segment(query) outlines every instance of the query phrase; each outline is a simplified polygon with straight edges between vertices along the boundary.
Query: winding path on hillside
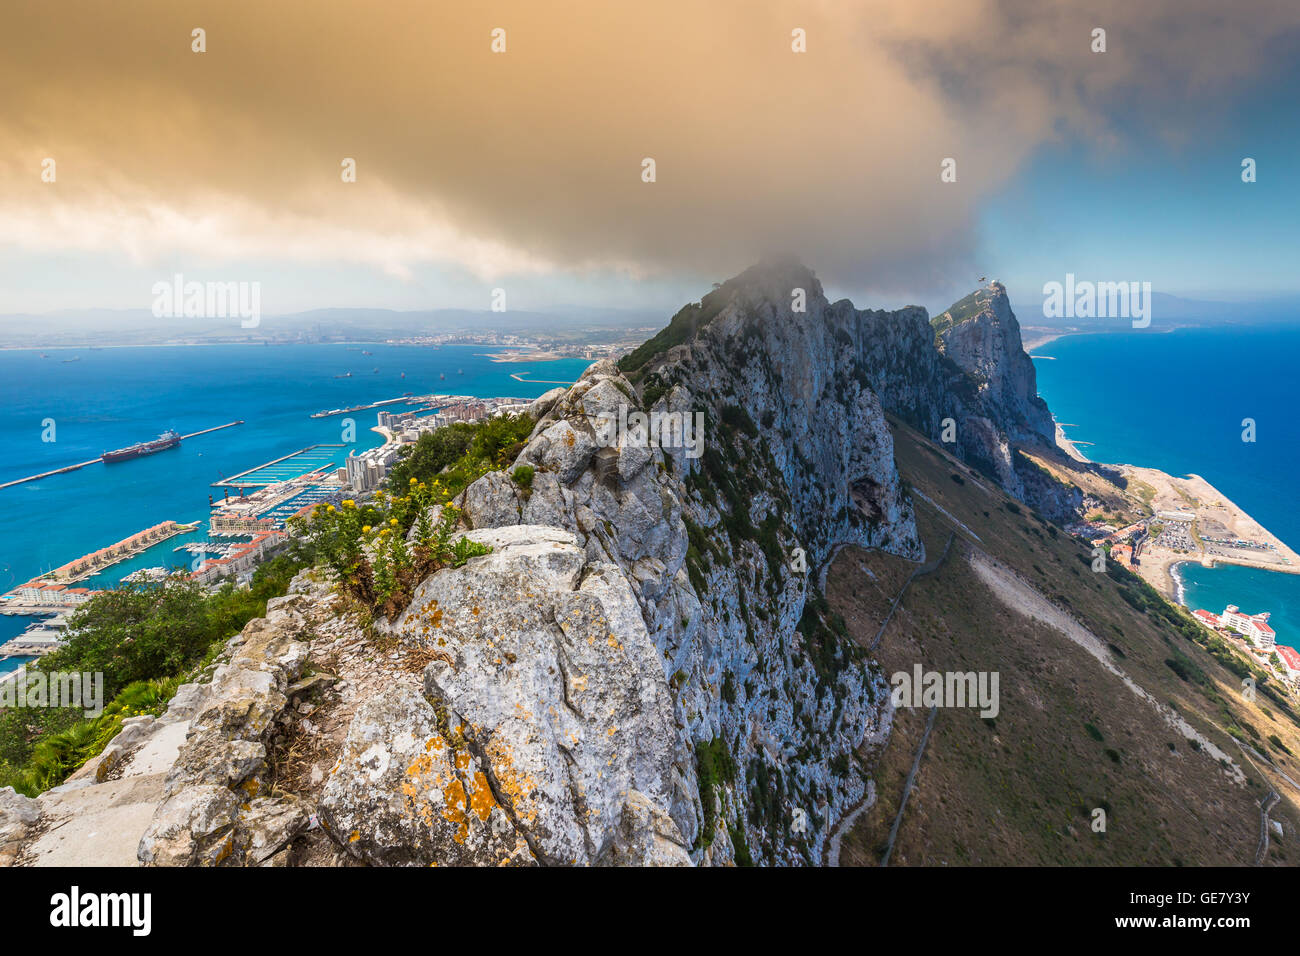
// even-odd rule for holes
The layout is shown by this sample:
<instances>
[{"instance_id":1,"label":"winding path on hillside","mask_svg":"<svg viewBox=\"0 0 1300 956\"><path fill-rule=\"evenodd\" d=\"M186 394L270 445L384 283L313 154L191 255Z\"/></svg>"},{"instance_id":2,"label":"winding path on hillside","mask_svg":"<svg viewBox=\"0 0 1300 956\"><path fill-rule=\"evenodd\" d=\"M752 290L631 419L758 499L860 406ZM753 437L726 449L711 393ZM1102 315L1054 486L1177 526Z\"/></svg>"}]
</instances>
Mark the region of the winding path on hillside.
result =
<instances>
[{"instance_id":1,"label":"winding path on hillside","mask_svg":"<svg viewBox=\"0 0 1300 956\"><path fill-rule=\"evenodd\" d=\"M887 867L901 824L910 793L914 784L925 748L934 725L938 710L938 706L933 706L930 711L926 726L915 755L913 763L905 784L897 813L889 835L885 851L882 857L880 866Z\"/></svg>"},{"instance_id":2,"label":"winding path on hillside","mask_svg":"<svg viewBox=\"0 0 1300 956\"><path fill-rule=\"evenodd\" d=\"M907 578L891 605L876 635L868 649L874 652L878 646L888 625L892 619L894 613L912 581L918 576L932 573L938 570L944 563L949 553L956 531L950 533L943 552L937 560L918 566Z\"/></svg>"},{"instance_id":3,"label":"winding path on hillside","mask_svg":"<svg viewBox=\"0 0 1300 956\"><path fill-rule=\"evenodd\" d=\"M851 811L842 818L829 839L827 854L827 866L839 867L840 848L842 836L851 830L860 815L874 804L876 794L872 783L868 781L868 791L863 800ZM954 530L949 536L942 554L935 560L921 565L914 570L905 581L891 604L890 608L875 637L869 647L869 651L873 651L877 648L885 630L901 600L912 581L920 575L934 573L944 564L950 552L955 534ZM825 568L824 568L822 589L824 593ZM911 787L911 777L906 788ZM902 800L906 801L906 789ZM825 567L829 568L830 562Z\"/></svg>"}]
</instances>

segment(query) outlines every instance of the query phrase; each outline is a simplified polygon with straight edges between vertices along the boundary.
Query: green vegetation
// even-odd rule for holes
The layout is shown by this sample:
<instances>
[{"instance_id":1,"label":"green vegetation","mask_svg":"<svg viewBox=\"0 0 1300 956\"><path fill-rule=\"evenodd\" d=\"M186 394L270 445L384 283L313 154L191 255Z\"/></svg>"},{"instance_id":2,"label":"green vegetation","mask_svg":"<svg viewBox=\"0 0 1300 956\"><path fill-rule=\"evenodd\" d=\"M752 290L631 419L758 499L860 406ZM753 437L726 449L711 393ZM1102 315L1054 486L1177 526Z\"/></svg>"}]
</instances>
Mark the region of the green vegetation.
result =
<instances>
[{"instance_id":1,"label":"green vegetation","mask_svg":"<svg viewBox=\"0 0 1300 956\"><path fill-rule=\"evenodd\" d=\"M730 784L734 779L736 772L735 762L724 740L719 737L708 743L698 743L696 747L697 775L700 797L704 815L703 825L698 840L698 845L706 848L711 845L715 834L716 814L716 791L720 786Z\"/></svg>"},{"instance_id":2,"label":"green vegetation","mask_svg":"<svg viewBox=\"0 0 1300 956\"><path fill-rule=\"evenodd\" d=\"M119 732L125 718L149 714L157 717L164 711L180 682L177 677L156 681L140 681L129 684L107 705L100 717L75 721L64 730L41 735L30 748L30 753L22 765L10 768L0 763L0 787L11 786L18 792L32 797L65 781L69 775L98 754Z\"/></svg>"},{"instance_id":3,"label":"green vegetation","mask_svg":"<svg viewBox=\"0 0 1300 956\"><path fill-rule=\"evenodd\" d=\"M294 530L309 541L326 566L333 572L342 591L372 612L378 612L393 620L408 606L415 588L431 573L445 567L460 567L471 557L488 553L492 549L462 537L452 542L452 535L461 515L458 509L446 503L435 524L430 509L446 500L447 489L436 480L432 487L416 483L405 497L376 496L376 501L359 506L352 500L345 500L340 509L330 505L318 505L309 518L293 518ZM414 534L409 542L406 535L414 526Z\"/></svg>"},{"instance_id":4,"label":"green vegetation","mask_svg":"<svg viewBox=\"0 0 1300 956\"><path fill-rule=\"evenodd\" d=\"M629 354L619 360L618 367L621 372L630 376L641 371L652 359L673 347L685 343L700 329L706 326L725 306L730 299L730 281L702 298L700 303L687 304L670 321L669 325Z\"/></svg>"},{"instance_id":5,"label":"green vegetation","mask_svg":"<svg viewBox=\"0 0 1300 956\"><path fill-rule=\"evenodd\" d=\"M931 319L931 326L937 336L951 328L973 317L983 309L989 298L988 292L984 289L978 289L952 305L947 310Z\"/></svg>"},{"instance_id":6,"label":"green vegetation","mask_svg":"<svg viewBox=\"0 0 1300 956\"><path fill-rule=\"evenodd\" d=\"M298 546L288 555L279 556L259 566L246 590L228 582L212 593L182 575L156 585L122 585L98 594L70 617L67 641L61 648L29 666L29 671L103 673L105 698L110 700L100 717L84 719L84 708L44 708L0 709L0 784L31 796L58 784L101 750L116 735L124 718L147 713L160 714L183 678L199 668L251 619L264 615L268 598L284 595L294 574L310 564L311 553Z\"/></svg>"},{"instance_id":7,"label":"green vegetation","mask_svg":"<svg viewBox=\"0 0 1300 956\"><path fill-rule=\"evenodd\" d=\"M388 487L398 493L405 493L410 485L423 483L430 487L437 481L446 493L446 501L454 497L475 480L490 471L505 467L517 457L536 423L531 417L521 414L496 417L475 423L455 423L422 435L410 453L395 465L388 479Z\"/></svg>"},{"instance_id":8,"label":"green vegetation","mask_svg":"<svg viewBox=\"0 0 1300 956\"><path fill-rule=\"evenodd\" d=\"M457 423L422 436L408 455L394 467L388 482L389 491L379 491L370 502L343 501L341 508L320 504L308 518L293 519L293 530L309 542L320 560L334 573L343 592L370 610L394 619L409 603L416 586L431 573L443 567L457 567L491 549L463 538L451 539L461 513L448 503L476 479L515 460L536 423L527 414L498 417L475 423ZM513 478L522 488L530 489L535 469L522 465L514 470ZM444 506L435 522L431 509Z\"/></svg>"}]
</instances>

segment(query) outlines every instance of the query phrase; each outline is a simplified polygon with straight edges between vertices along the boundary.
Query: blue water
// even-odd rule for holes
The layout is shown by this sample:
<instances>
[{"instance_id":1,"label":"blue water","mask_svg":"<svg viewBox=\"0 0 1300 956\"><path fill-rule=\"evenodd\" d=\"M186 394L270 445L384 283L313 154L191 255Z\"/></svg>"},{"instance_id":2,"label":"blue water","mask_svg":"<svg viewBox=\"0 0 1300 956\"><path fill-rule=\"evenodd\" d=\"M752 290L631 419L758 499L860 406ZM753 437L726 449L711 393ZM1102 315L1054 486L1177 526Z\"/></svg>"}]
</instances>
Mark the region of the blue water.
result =
<instances>
[{"instance_id":1,"label":"blue water","mask_svg":"<svg viewBox=\"0 0 1300 956\"><path fill-rule=\"evenodd\" d=\"M1296 477L1300 472L1300 423L1291 393L1300 363L1300 326L1182 329L1167 333L1139 331L1067 336L1035 349L1036 354L1052 356L1054 360L1035 359L1039 389L1059 422L1073 424L1066 430L1068 437L1095 443L1079 449L1095 461L1152 466L1174 475L1199 474L1294 549L1300 546L1300 511L1295 507ZM1300 645L1300 576L1229 566L1206 569L1196 564L1181 567L1187 605L1221 612L1229 602L1252 612L1269 610L1281 643ZM1242 441L1242 421L1248 417L1256 422L1256 442Z\"/></svg>"},{"instance_id":2,"label":"blue water","mask_svg":"<svg viewBox=\"0 0 1300 956\"><path fill-rule=\"evenodd\" d=\"M172 550L185 541L202 539L207 524L209 495L223 496L211 483L317 443L342 443L344 417L356 420L355 444L336 450L337 458L381 444L376 409L323 419L309 418L312 412L399 397L405 392L532 398L555 386L517 381L510 374L572 382L591 363L583 358L531 363L494 363L482 353L496 349L479 345L434 347L371 345L331 345L160 347L66 350L0 351L0 483L99 457L102 452L152 438L168 428L187 434L242 418L246 424L189 439L178 448L113 466L100 464L0 490L0 594L37 575L164 520L203 521L200 533L174 537L85 584L102 587L143 566L189 566L191 555ZM0 643L10 638L31 620L0 617ZM52 418L55 441L42 441ZM384 410L400 412L409 406L395 403Z\"/></svg>"}]
</instances>

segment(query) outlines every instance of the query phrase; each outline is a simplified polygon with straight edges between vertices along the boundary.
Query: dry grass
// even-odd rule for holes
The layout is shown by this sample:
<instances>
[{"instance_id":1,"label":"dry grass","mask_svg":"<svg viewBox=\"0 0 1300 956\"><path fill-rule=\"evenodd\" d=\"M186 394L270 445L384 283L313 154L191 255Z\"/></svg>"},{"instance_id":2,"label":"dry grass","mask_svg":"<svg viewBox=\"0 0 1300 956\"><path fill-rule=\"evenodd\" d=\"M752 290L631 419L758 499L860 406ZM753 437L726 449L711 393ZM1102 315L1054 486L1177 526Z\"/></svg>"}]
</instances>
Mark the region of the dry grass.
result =
<instances>
[{"instance_id":1,"label":"dry grass","mask_svg":"<svg viewBox=\"0 0 1300 956\"><path fill-rule=\"evenodd\" d=\"M1271 815L1283 821L1288 836L1272 842L1268 861L1285 863L1300 815L1296 790L1278 777L1277 768L1300 778L1290 755L1266 745L1279 767L1238 759L1248 785L1235 785L1215 762L1175 734L1153 709L1060 632L1005 607L972 571L957 543L940 570L914 579L876 651L887 675L920 663L925 670L999 672L1001 711L986 721L974 710L941 709L904 817L890 865L1019 865L1251 864L1260 831L1257 800L1272 787L1284 798ZM1300 753L1300 729L1270 702L1243 700L1236 678L1174 629L1123 602L1116 580L1090 570L1082 547L1020 506L1020 514L1008 508L1009 499L980 481L952 482L953 461L908 430L896 427L896 454L904 477L978 535L978 546L1011 568L1110 646L1115 663L1158 699L1169 702L1198 730L1234 757L1241 753L1225 728L1250 724L1264 741L1272 733L1293 753ZM901 710L887 750L872 765L878 801L843 841L841 865L878 863L925 720L925 711ZM894 595L864 583L863 564L882 582L904 578L914 565L888 555L849 550L842 554L828 577L828 598L863 644L872 640ZM952 524L924 502L918 504L918 525L930 556L940 554ZM1209 687L1182 680L1164 663L1177 652L1205 672ZM1091 831L1092 810L1106 808L1109 822L1104 835Z\"/></svg>"}]
</instances>

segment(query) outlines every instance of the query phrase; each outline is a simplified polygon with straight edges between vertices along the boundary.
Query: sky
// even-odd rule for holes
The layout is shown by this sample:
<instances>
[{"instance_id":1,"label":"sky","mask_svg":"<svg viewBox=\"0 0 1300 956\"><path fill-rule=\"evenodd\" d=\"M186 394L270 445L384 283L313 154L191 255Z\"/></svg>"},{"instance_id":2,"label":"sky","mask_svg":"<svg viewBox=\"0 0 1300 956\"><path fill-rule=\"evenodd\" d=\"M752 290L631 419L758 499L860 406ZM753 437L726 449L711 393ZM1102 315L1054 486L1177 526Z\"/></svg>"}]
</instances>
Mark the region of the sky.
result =
<instances>
[{"instance_id":1,"label":"sky","mask_svg":"<svg viewBox=\"0 0 1300 956\"><path fill-rule=\"evenodd\" d=\"M1229 300L1300 293L1292 243L1300 196L1295 104L1300 90L1300 5L1290 0L1095 0L932 0L709 0L435 3L428 0L131 0L5 1L0 23L0 313L149 307L158 280L260 281L267 314L331 307L488 308L494 289L505 288L511 308L542 309L565 305L672 310L766 254L793 254L817 271L831 297L850 296L860 307L947 306L987 276L1004 280L1015 302L1035 302L1047 280L1149 281L1158 293ZM1243 183L1241 162L1255 159L1256 182ZM956 181L941 181L943 160L955 160ZM355 183L340 173L354 159Z\"/></svg>"}]
</instances>

